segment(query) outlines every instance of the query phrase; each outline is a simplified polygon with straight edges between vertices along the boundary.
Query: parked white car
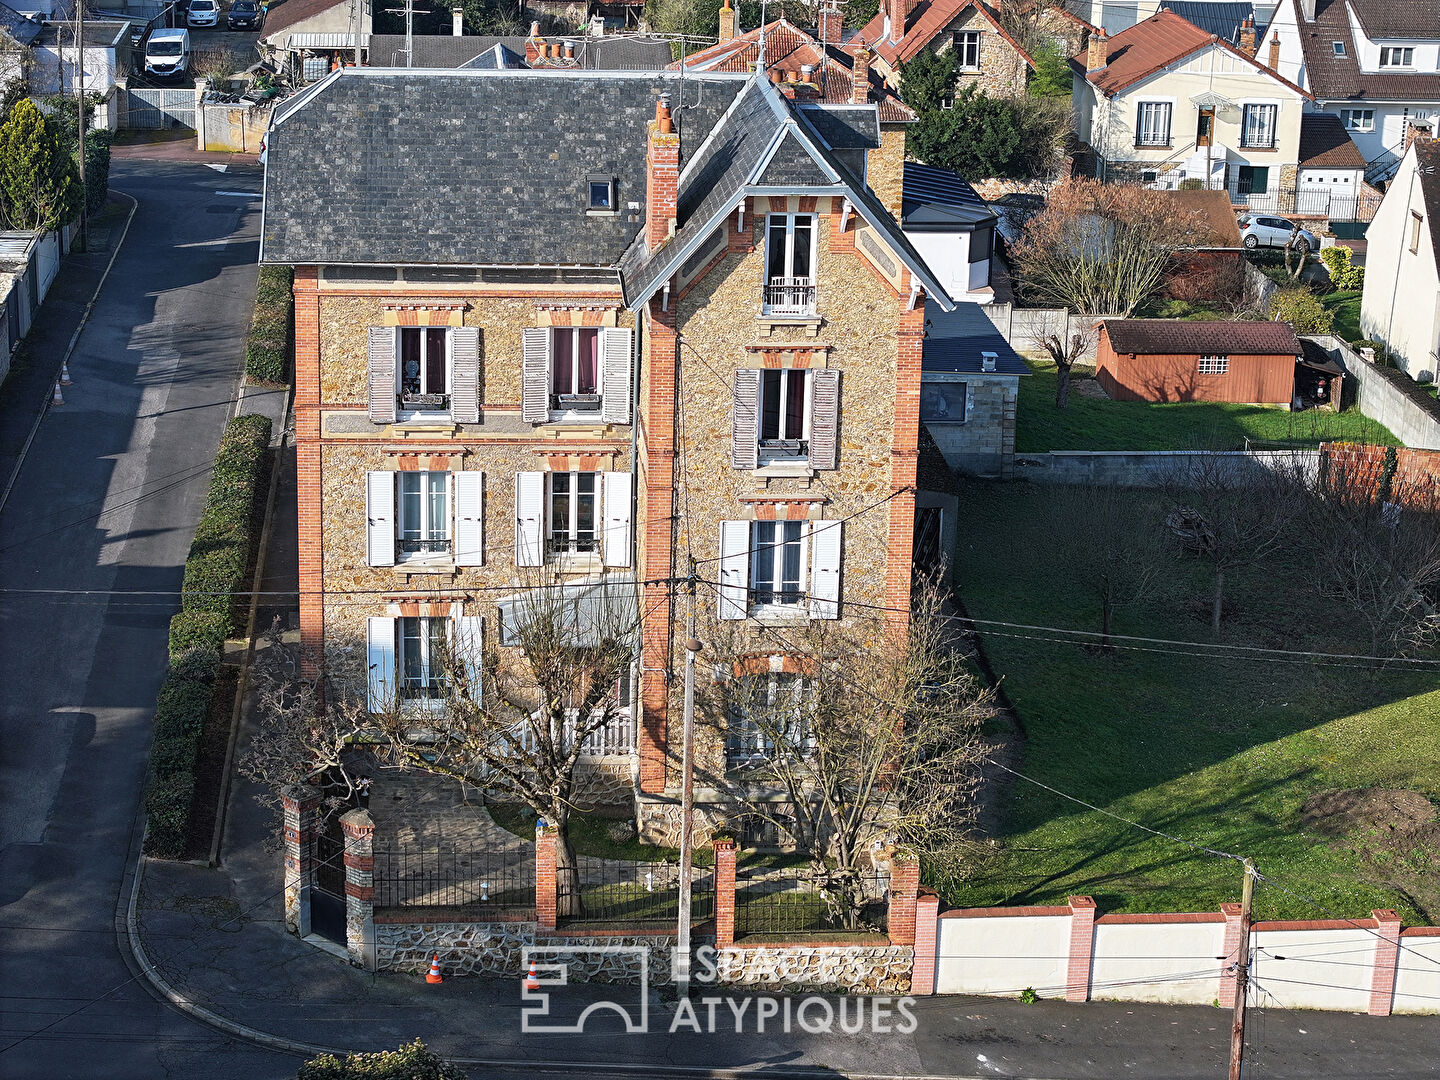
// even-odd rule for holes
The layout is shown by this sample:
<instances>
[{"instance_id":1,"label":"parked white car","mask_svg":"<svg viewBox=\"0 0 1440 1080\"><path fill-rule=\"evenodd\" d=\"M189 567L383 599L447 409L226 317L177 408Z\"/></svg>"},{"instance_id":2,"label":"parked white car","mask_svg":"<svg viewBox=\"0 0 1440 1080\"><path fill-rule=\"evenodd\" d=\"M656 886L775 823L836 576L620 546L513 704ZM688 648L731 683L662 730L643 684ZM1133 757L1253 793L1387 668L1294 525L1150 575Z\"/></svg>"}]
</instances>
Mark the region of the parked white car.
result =
<instances>
[{"instance_id":1,"label":"parked white car","mask_svg":"<svg viewBox=\"0 0 1440 1080\"><path fill-rule=\"evenodd\" d=\"M1250 249L1261 247L1285 247L1295 229L1295 223L1284 218L1258 214L1251 214L1240 217L1238 223L1244 246ZM1307 253L1319 250L1320 245L1314 234L1302 228L1296 242Z\"/></svg>"},{"instance_id":2,"label":"parked white car","mask_svg":"<svg viewBox=\"0 0 1440 1080\"><path fill-rule=\"evenodd\" d=\"M187 22L190 27L213 27L218 24L220 12L219 0L191 0L186 17Z\"/></svg>"},{"instance_id":3,"label":"parked white car","mask_svg":"<svg viewBox=\"0 0 1440 1080\"><path fill-rule=\"evenodd\" d=\"M166 77L184 75L188 70L191 57L191 47L188 29L157 29L151 33L145 44L145 72L150 75Z\"/></svg>"}]
</instances>

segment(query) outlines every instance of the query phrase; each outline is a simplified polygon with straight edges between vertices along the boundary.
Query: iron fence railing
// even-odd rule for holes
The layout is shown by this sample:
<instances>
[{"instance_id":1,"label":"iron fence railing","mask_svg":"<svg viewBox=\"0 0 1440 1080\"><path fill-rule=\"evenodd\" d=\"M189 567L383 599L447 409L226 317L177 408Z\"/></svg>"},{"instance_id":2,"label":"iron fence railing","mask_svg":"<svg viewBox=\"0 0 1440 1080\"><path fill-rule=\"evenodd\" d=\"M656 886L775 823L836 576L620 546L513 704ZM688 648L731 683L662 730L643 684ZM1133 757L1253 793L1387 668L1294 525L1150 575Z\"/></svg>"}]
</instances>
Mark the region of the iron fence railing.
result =
<instances>
[{"instance_id":1,"label":"iron fence railing","mask_svg":"<svg viewBox=\"0 0 1440 1080\"><path fill-rule=\"evenodd\" d=\"M819 875L806 867L783 871L769 871L764 874L737 880L735 911L735 932L737 937L749 934L785 935L798 934L821 934L886 928L888 916L889 874L882 872L872 872L848 879Z\"/></svg>"},{"instance_id":2,"label":"iron fence railing","mask_svg":"<svg viewBox=\"0 0 1440 1080\"><path fill-rule=\"evenodd\" d=\"M815 278L807 277L771 277L764 288L764 306L766 315L813 315L816 309L817 289Z\"/></svg>"},{"instance_id":3,"label":"iron fence railing","mask_svg":"<svg viewBox=\"0 0 1440 1080\"><path fill-rule=\"evenodd\" d=\"M478 907L498 910L535 907L534 862L526 852L470 851L454 846L376 846L374 850L374 883L376 907Z\"/></svg>"},{"instance_id":4,"label":"iron fence railing","mask_svg":"<svg viewBox=\"0 0 1440 1080\"><path fill-rule=\"evenodd\" d=\"M574 870L557 869L557 918L566 921L631 922L674 922L679 910L680 866L675 863L636 863L586 858ZM715 885L713 869L696 867L691 870L691 917L695 922L710 919L714 914Z\"/></svg>"}]
</instances>

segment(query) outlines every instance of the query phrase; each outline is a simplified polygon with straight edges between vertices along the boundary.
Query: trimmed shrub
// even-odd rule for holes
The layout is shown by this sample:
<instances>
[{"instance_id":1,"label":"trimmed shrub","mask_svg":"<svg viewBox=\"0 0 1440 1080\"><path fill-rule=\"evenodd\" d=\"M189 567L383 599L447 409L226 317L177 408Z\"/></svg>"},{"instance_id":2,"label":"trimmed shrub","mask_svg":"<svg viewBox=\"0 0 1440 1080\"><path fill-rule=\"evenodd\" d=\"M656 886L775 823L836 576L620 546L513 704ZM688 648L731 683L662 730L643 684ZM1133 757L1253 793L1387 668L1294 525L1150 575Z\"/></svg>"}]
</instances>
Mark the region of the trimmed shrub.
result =
<instances>
[{"instance_id":1,"label":"trimmed shrub","mask_svg":"<svg viewBox=\"0 0 1440 1080\"><path fill-rule=\"evenodd\" d=\"M418 1039L393 1051L349 1054L343 1057L326 1054L302 1064L296 1080L466 1080L466 1072L448 1063L428 1049Z\"/></svg>"},{"instance_id":2,"label":"trimmed shrub","mask_svg":"<svg viewBox=\"0 0 1440 1080\"><path fill-rule=\"evenodd\" d=\"M226 616L211 612L182 612L172 618L169 633L169 653L172 664L189 651L198 650L214 656L218 662L229 627L229 621Z\"/></svg>"},{"instance_id":3,"label":"trimmed shrub","mask_svg":"<svg viewBox=\"0 0 1440 1080\"><path fill-rule=\"evenodd\" d=\"M1197 190L1204 190L1205 186L1204 182L1197 178L1186 178L1181 181L1178 186L1178 190L1186 191Z\"/></svg>"},{"instance_id":4,"label":"trimmed shrub","mask_svg":"<svg viewBox=\"0 0 1440 1080\"><path fill-rule=\"evenodd\" d=\"M96 213L103 207L108 195L111 157L112 133L105 129L88 130L85 136L86 192L87 212Z\"/></svg>"},{"instance_id":5,"label":"trimmed shrub","mask_svg":"<svg viewBox=\"0 0 1440 1080\"><path fill-rule=\"evenodd\" d=\"M195 769L200 739L212 701L217 663L201 650L191 650L172 668L160 690L156 705L154 742L151 753L151 777L146 796L148 828L145 846L147 853L162 858L180 858L184 853L188 837L191 805L195 788Z\"/></svg>"},{"instance_id":6,"label":"trimmed shrub","mask_svg":"<svg viewBox=\"0 0 1440 1080\"><path fill-rule=\"evenodd\" d=\"M1352 265L1352 250L1348 247L1337 245L1327 248L1322 248L1318 254L1327 269L1332 284L1337 290L1356 291L1363 289L1364 279L1364 267Z\"/></svg>"},{"instance_id":7,"label":"trimmed shrub","mask_svg":"<svg viewBox=\"0 0 1440 1080\"><path fill-rule=\"evenodd\" d=\"M255 546L268 479L270 419L250 414L233 419L227 427L217 451L206 501L187 560L183 588L182 611L186 613L209 613L224 617L222 638L239 631L248 569Z\"/></svg>"},{"instance_id":8,"label":"trimmed shrub","mask_svg":"<svg viewBox=\"0 0 1440 1080\"><path fill-rule=\"evenodd\" d=\"M246 379L251 382L275 385L289 385L290 355L293 344L293 270L288 267L266 266L260 269L252 325L246 341Z\"/></svg>"},{"instance_id":9,"label":"trimmed shrub","mask_svg":"<svg viewBox=\"0 0 1440 1080\"><path fill-rule=\"evenodd\" d=\"M1279 291L1271 298L1269 312L1271 319L1290 322L1297 334L1324 334L1332 332L1333 316L1309 290L1304 288L1292 288Z\"/></svg>"}]
</instances>

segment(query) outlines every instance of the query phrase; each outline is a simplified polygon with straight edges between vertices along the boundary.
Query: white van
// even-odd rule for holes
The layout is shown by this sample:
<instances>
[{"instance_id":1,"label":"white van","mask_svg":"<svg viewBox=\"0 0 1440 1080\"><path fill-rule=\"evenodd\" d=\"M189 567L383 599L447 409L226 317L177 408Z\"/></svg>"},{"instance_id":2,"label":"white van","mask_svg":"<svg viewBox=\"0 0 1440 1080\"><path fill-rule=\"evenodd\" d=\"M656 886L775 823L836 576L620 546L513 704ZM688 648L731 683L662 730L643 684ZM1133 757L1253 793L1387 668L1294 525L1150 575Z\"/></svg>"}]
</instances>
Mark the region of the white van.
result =
<instances>
[{"instance_id":1,"label":"white van","mask_svg":"<svg viewBox=\"0 0 1440 1080\"><path fill-rule=\"evenodd\" d=\"M150 35L145 45L145 73L163 77L186 74L191 58L191 44L188 29L156 29Z\"/></svg>"}]
</instances>

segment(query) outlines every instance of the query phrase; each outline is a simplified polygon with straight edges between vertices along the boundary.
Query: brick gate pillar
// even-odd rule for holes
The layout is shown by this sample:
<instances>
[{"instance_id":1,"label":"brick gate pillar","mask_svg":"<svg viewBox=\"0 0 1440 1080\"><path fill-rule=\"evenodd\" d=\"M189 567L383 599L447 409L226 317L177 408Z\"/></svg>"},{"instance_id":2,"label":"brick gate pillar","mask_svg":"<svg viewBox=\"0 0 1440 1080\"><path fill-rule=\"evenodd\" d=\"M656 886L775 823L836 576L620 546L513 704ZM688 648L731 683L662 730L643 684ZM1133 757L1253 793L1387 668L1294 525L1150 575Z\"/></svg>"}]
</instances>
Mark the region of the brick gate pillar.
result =
<instances>
[{"instance_id":1,"label":"brick gate pillar","mask_svg":"<svg viewBox=\"0 0 1440 1080\"><path fill-rule=\"evenodd\" d=\"M310 891L314 883L314 851L319 795L310 787L295 785L282 792L284 865L285 869L284 889L285 921L287 931L303 938L311 933Z\"/></svg>"},{"instance_id":2,"label":"brick gate pillar","mask_svg":"<svg viewBox=\"0 0 1440 1080\"><path fill-rule=\"evenodd\" d=\"M374 918L374 863L373 852L374 822L366 809L355 809L342 816L340 822L344 837L344 852L346 911L346 943L352 965L375 971L376 961Z\"/></svg>"},{"instance_id":3,"label":"brick gate pillar","mask_svg":"<svg viewBox=\"0 0 1440 1080\"><path fill-rule=\"evenodd\" d=\"M1225 920L1225 927L1222 951L1222 965L1217 999L1222 1010L1234 1008L1237 991L1237 976L1236 967L1243 930L1241 914L1242 909L1239 903L1221 903L1221 912Z\"/></svg>"},{"instance_id":4,"label":"brick gate pillar","mask_svg":"<svg viewBox=\"0 0 1440 1080\"><path fill-rule=\"evenodd\" d=\"M932 891L926 889L918 897L916 907L914 954L910 994L917 996L931 995L935 993L938 955L938 926L939 896Z\"/></svg>"},{"instance_id":5,"label":"brick gate pillar","mask_svg":"<svg viewBox=\"0 0 1440 1080\"><path fill-rule=\"evenodd\" d=\"M535 899L537 931L555 931L557 924L557 833L553 827L537 823L535 863Z\"/></svg>"},{"instance_id":6,"label":"brick gate pillar","mask_svg":"<svg viewBox=\"0 0 1440 1080\"><path fill-rule=\"evenodd\" d=\"M1390 1016L1392 1009L1398 961L1401 921L1397 913L1389 909L1379 909L1371 911L1378 928L1375 950L1370 999L1368 1013L1374 1016Z\"/></svg>"},{"instance_id":7,"label":"brick gate pillar","mask_svg":"<svg viewBox=\"0 0 1440 1080\"><path fill-rule=\"evenodd\" d=\"M1089 1000L1096 912L1096 905L1093 899L1087 896L1070 896L1068 900L1071 916L1067 972L1066 1001L1083 1002Z\"/></svg>"},{"instance_id":8,"label":"brick gate pillar","mask_svg":"<svg viewBox=\"0 0 1440 1080\"><path fill-rule=\"evenodd\" d=\"M892 945L913 946L916 940L916 908L919 883L919 863L913 856L896 855L892 861L888 918L888 936Z\"/></svg>"},{"instance_id":9,"label":"brick gate pillar","mask_svg":"<svg viewBox=\"0 0 1440 1080\"><path fill-rule=\"evenodd\" d=\"M714 903L716 942L716 949L728 948L734 944L735 925L737 846L733 839L724 838L713 841L715 864L715 899Z\"/></svg>"}]
</instances>

